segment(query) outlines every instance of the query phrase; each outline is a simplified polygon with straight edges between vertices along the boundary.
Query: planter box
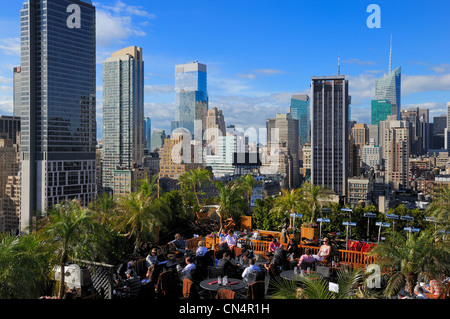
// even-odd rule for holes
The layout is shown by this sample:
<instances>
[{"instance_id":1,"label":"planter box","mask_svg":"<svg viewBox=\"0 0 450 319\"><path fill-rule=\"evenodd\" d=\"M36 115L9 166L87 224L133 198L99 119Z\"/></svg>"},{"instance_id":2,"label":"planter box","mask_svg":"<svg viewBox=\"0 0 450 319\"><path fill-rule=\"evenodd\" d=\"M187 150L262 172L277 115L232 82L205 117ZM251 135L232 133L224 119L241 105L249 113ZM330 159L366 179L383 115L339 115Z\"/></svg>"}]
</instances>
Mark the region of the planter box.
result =
<instances>
[{"instance_id":1,"label":"planter box","mask_svg":"<svg viewBox=\"0 0 450 319\"><path fill-rule=\"evenodd\" d=\"M210 248L214 246L214 238L212 237L204 237L205 243L205 247ZM216 238L216 243L220 242L219 241L219 239L217 236Z\"/></svg>"},{"instance_id":2,"label":"planter box","mask_svg":"<svg viewBox=\"0 0 450 319\"><path fill-rule=\"evenodd\" d=\"M319 228L317 227L313 228L301 227L301 235L302 239L303 237L307 238L311 240L316 239L318 239L319 235Z\"/></svg>"}]
</instances>

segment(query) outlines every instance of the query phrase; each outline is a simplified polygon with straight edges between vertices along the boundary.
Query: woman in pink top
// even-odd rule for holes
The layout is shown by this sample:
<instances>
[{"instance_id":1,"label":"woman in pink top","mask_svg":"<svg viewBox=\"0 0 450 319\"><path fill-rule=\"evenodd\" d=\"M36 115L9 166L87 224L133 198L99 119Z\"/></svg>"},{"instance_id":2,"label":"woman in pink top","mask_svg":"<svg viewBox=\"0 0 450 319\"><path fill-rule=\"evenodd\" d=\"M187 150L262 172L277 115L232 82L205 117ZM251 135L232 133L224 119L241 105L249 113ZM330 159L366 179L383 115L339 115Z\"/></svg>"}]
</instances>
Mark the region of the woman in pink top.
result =
<instances>
[{"instance_id":1,"label":"woman in pink top","mask_svg":"<svg viewBox=\"0 0 450 319\"><path fill-rule=\"evenodd\" d=\"M429 287L425 287L426 290L428 290L427 292L431 293L429 294L441 295L441 294L443 290L442 285L438 280L434 279L432 279L429 284Z\"/></svg>"},{"instance_id":2,"label":"woman in pink top","mask_svg":"<svg viewBox=\"0 0 450 319\"><path fill-rule=\"evenodd\" d=\"M276 236L269 245L269 253L272 253L273 254L277 248L279 248L281 245L277 240Z\"/></svg>"},{"instance_id":3,"label":"woman in pink top","mask_svg":"<svg viewBox=\"0 0 450 319\"><path fill-rule=\"evenodd\" d=\"M314 263L315 261L315 259L312 254L310 249L309 248L305 248L305 253L301 256L299 260L298 267L301 268L302 263Z\"/></svg>"}]
</instances>

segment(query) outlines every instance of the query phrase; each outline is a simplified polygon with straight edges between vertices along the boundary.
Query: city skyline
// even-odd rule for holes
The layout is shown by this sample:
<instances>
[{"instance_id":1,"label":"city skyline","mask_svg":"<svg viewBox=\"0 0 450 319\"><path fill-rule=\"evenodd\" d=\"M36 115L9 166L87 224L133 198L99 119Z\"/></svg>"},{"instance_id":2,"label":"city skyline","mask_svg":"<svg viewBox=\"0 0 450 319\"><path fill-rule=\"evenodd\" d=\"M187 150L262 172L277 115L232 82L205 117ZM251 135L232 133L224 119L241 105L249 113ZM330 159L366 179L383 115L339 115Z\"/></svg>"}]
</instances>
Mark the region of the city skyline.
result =
<instances>
[{"instance_id":1,"label":"city skyline","mask_svg":"<svg viewBox=\"0 0 450 319\"><path fill-rule=\"evenodd\" d=\"M393 4L386 1L376 1L381 9L381 29L371 29L366 26L368 0L342 6L327 0L323 3L305 4L291 3L280 5L270 1L263 1L258 8L245 4L233 5L196 1L187 9L180 2L173 4L124 1L93 1L97 14L97 137L102 138L102 63L111 53L131 45L143 47L146 62L145 95L145 116L152 118L152 129L165 129L168 134L175 109L175 65L198 61L208 66L208 91L210 108L222 109L227 123L245 127L264 127L266 119L276 114L289 112L290 100L293 94L310 94L310 77L337 74L338 56L342 57L340 74L345 74L349 82L349 93L352 98L351 111L352 119L360 123L370 123L370 105L375 96L375 81L383 76L389 68L390 38L392 34L393 53L392 68L402 67L402 109L414 106L430 108L430 120L445 113L450 89L450 65L445 55L450 43L436 31L450 27L443 14L450 5L443 0L425 5L417 1ZM3 62L0 71L0 113L12 116L13 84L13 67L20 66L19 43L20 31L19 16L21 2L7 4L1 14L0 53ZM334 38L335 31L313 22L326 21L325 25L339 24L341 30L339 39ZM182 35L202 31L202 42ZM416 50L418 45L427 49Z\"/></svg>"}]
</instances>

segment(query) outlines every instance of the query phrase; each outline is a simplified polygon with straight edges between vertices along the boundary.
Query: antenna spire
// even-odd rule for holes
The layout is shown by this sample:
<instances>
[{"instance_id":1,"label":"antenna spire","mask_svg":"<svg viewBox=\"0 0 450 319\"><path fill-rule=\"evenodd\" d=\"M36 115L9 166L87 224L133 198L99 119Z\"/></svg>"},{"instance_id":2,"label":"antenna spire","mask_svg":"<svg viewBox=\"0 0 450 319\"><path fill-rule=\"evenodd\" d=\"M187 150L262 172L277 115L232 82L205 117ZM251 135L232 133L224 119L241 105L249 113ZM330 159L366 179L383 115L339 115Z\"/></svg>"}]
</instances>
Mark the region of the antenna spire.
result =
<instances>
[{"instance_id":1,"label":"antenna spire","mask_svg":"<svg viewBox=\"0 0 450 319\"><path fill-rule=\"evenodd\" d=\"M389 65L389 72L393 71L392 70L392 33L390 36L390 50Z\"/></svg>"}]
</instances>

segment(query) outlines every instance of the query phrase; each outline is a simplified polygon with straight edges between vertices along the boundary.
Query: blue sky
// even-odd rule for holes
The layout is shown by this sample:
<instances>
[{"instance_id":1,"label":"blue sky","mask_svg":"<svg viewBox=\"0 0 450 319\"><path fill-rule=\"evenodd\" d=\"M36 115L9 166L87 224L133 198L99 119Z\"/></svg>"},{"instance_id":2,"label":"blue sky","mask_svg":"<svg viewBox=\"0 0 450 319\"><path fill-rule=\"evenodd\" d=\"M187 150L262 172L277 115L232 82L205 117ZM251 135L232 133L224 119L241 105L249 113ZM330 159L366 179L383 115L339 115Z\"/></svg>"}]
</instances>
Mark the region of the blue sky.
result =
<instances>
[{"instance_id":1,"label":"blue sky","mask_svg":"<svg viewBox=\"0 0 450 319\"><path fill-rule=\"evenodd\" d=\"M244 127L264 127L266 119L278 113L288 112L291 94L309 92L311 76L337 74L337 56L341 55L341 73L348 76L352 98L352 119L358 122L370 123L370 101L374 96L375 80L388 71L390 34L393 38L393 67L402 66L402 107L429 107L431 117L444 114L446 104L450 99L450 21L448 17L450 10L450 0L419 1L408 0L338 0L307 1L293 0L192 0L188 1L168 0L98 0L93 2L97 9L97 99L98 136L102 134L102 63L108 55L124 47L134 45L143 47L146 77L145 115L152 117L152 129L170 129L170 121L174 119L174 65L195 61L207 64L210 108L215 106L224 111L226 123ZM4 2L0 15L0 114L12 114L12 67L20 65L19 38L19 11L22 5L21 1ZM369 29L366 22L370 14L366 10L371 3L381 6L381 29Z\"/></svg>"}]
</instances>

